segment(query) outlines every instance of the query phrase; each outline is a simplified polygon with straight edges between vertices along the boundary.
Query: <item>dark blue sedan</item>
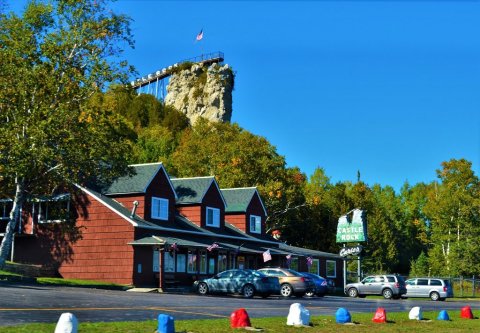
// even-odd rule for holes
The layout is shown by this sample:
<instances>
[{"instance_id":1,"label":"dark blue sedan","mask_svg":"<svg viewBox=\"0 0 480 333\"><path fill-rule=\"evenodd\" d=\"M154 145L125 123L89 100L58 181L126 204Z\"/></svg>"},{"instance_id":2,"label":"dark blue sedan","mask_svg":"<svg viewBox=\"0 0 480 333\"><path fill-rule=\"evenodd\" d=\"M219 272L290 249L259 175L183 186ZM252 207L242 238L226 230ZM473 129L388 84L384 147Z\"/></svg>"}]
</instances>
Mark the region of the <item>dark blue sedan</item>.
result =
<instances>
[{"instance_id":1,"label":"dark blue sedan","mask_svg":"<svg viewBox=\"0 0 480 333\"><path fill-rule=\"evenodd\" d=\"M314 281L315 285L315 291L310 291L305 294L310 297L316 295L322 297L327 293L328 289L328 284L326 279L316 274L311 273L307 272L301 272L301 274L312 279Z\"/></svg>"},{"instance_id":2,"label":"dark blue sedan","mask_svg":"<svg viewBox=\"0 0 480 333\"><path fill-rule=\"evenodd\" d=\"M252 298L255 294L265 298L272 294L276 293L280 288L278 277L269 277L262 273L255 270L245 269L232 269L219 273L213 277L195 281L194 286L200 295L205 295L209 293L238 293L243 295L247 298Z\"/></svg>"}]
</instances>

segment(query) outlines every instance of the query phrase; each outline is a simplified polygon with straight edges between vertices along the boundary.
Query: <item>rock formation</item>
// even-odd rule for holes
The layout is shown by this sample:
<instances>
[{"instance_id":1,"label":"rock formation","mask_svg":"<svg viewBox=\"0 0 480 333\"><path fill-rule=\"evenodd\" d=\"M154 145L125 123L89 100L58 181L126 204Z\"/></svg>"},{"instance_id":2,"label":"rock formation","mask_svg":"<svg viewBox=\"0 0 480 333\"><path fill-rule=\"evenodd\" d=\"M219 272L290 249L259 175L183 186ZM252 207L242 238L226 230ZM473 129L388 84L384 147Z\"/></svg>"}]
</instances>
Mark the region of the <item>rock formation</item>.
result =
<instances>
[{"instance_id":1,"label":"rock formation","mask_svg":"<svg viewBox=\"0 0 480 333\"><path fill-rule=\"evenodd\" d=\"M165 104L174 106L178 110L186 114L192 124L200 117L208 118L211 121L226 122L231 120L232 110L232 92L234 84L234 73L228 64L222 65L214 63L209 66L198 63L192 64L184 64L174 73L170 77L165 100Z\"/></svg>"}]
</instances>

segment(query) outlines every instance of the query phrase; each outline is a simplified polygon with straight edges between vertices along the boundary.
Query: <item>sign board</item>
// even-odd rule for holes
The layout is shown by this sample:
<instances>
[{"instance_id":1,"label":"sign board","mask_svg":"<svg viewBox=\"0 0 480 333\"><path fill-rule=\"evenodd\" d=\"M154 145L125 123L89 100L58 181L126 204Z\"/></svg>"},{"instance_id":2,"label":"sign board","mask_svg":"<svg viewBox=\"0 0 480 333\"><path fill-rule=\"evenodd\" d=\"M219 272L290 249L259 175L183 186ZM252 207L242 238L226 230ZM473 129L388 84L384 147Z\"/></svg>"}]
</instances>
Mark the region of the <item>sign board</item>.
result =
<instances>
[{"instance_id":1,"label":"sign board","mask_svg":"<svg viewBox=\"0 0 480 333\"><path fill-rule=\"evenodd\" d=\"M355 209L350 220L347 214L340 217L338 223L337 227L336 242L339 243L358 242L362 242L367 241L367 228L366 215L364 211L359 209Z\"/></svg>"},{"instance_id":2,"label":"sign board","mask_svg":"<svg viewBox=\"0 0 480 333\"><path fill-rule=\"evenodd\" d=\"M363 250L363 247L360 245L356 245L358 246L345 247L340 249L339 255L342 257L346 257L351 255L354 256L360 255Z\"/></svg>"}]
</instances>

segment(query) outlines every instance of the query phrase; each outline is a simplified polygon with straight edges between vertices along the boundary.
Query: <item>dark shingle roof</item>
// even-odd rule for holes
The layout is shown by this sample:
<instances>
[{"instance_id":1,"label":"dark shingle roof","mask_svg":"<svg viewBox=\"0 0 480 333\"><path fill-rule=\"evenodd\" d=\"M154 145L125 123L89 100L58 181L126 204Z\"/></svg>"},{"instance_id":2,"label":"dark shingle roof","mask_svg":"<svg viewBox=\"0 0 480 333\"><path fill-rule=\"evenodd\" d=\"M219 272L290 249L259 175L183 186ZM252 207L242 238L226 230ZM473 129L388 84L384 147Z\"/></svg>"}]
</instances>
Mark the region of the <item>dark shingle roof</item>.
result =
<instances>
[{"instance_id":1,"label":"dark shingle roof","mask_svg":"<svg viewBox=\"0 0 480 333\"><path fill-rule=\"evenodd\" d=\"M109 195L115 194L136 193L144 193L152 180L157 173L162 167L162 163L153 163L149 164L130 165L134 170L134 174L131 176L127 176L121 177L115 180L109 187L102 190L102 193Z\"/></svg>"},{"instance_id":2,"label":"dark shingle roof","mask_svg":"<svg viewBox=\"0 0 480 333\"><path fill-rule=\"evenodd\" d=\"M176 193L178 197L177 202L179 204L184 204L201 203L205 194L214 180L213 175L208 177L182 178L178 178L170 179L173 185Z\"/></svg>"},{"instance_id":3,"label":"dark shingle roof","mask_svg":"<svg viewBox=\"0 0 480 333\"><path fill-rule=\"evenodd\" d=\"M250 188L223 189L221 190L227 204L226 212L246 212L247 209L257 189L252 187Z\"/></svg>"}]
</instances>

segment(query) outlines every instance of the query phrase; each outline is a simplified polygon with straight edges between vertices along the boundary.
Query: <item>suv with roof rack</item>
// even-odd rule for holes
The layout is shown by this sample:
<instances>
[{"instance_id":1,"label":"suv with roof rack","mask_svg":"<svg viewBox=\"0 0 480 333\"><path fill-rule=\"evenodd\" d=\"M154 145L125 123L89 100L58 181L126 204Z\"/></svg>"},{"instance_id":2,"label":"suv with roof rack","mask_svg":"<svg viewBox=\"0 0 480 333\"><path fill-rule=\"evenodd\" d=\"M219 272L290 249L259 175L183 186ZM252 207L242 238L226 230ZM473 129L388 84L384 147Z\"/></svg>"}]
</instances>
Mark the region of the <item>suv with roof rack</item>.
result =
<instances>
[{"instance_id":1,"label":"suv with roof rack","mask_svg":"<svg viewBox=\"0 0 480 333\"><path fill-rule=\"evenodd\" d=\"M390 274L384 275L372 275L365 278L360 282L347 284L345 287L345 294L351 297L364 297L367 295L383 295L384 299L399 298L407 292L404 278L402 276Z\"/></svg>"}]
</instances>

